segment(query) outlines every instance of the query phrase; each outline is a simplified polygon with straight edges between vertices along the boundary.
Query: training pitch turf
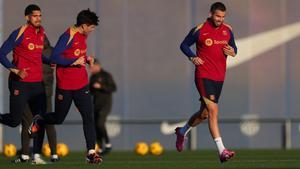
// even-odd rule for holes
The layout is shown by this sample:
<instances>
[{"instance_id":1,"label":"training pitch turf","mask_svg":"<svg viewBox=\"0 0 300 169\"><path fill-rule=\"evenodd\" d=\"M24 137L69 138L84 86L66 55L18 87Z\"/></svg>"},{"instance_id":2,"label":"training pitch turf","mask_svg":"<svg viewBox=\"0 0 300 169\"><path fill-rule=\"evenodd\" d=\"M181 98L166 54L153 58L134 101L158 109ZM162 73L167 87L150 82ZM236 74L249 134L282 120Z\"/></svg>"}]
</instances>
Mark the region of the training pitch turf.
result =
<instances>
[{"instance_id":1,"label":"training pitch turf","mask_svg":"<svg viewBox=\"0 0 300 169\"><path fill-rule=\"evenodd\" d=\"M114 152L104 157L104 161L102 165L98 166L85 163L83 153L72 153L70 154L59 162L54 164L50 164L35 166L28 164L11 164L9 158L6 158L1 155L0 160L0 169L25 169L29 168L50 169L81 169L98 167L104 169L200 169L198 168L207 169L227 168L230 169L295 169L300 169L300 150L291 150L287 151L281 150L237 150L237 156L232 160L223 164L219 162L216 155L216 151L206 151L196 151L190 152L188 151L180 153L173 151L164 152L161 156L155 156L151 155L141 156L136 155L132 152Z\"/></svg>"}]
</instances>

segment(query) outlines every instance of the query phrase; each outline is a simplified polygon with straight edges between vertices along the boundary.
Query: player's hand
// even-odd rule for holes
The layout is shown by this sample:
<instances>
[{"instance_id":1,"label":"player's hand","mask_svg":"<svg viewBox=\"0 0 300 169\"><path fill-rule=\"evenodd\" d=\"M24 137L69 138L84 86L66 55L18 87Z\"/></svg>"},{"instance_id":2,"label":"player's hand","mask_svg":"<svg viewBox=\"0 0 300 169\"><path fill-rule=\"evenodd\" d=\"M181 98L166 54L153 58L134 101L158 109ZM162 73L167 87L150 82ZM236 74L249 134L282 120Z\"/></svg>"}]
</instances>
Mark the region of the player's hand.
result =
<instances>
[{"instance_id":1,"label":"player's hand","mask_svg":"<svg viewBox=\"0 0 300 169\"><path fill-rule=\"evenodd\" d=\"M95 57L91 55L92 56L88 56L87 59L87 61L91 67L95 64L94 63Z\"/></svg>"},{"instance_id":2,"label":"player's hand","mask_svg":"<svg viewBox=\"0 0 300 169\"><path fill-rule=\"evenodd\" d=\"M79 57L72 65L73 66L85 66L85 57L83 56Z\"/></svg>"},{"instance_id":3,"label":"player's hand","mask_svg":"<svg viewBox=\"0 0 300 169\"><path fill-rule=\"evenodd\" d=\"M93 87L97 89L101 89L102 87L103 86L99 83L97 82L93 84Z\"/></svg>"},{"instance_id":4,"label":"player's hand","mask_svg":"<svg viewBox=\"0 0 300 169\"><path fill-rule=\"evenodd\" d=\"M229 45L227 43L223 49L224 54L227 55L234 57L236 54L233 48L234 47L232 47Z\"/></svg>"},{"instance_id":5,"label":"player's hand","mask_svg":"<svg viewBox=\"0 0 300 169\"><path fill-rule=\"evenodd\" d=\"M55 69L57 65L52 63L51 65L50 63L50 68Z\"/></svg>"},{"instance_id":6,"label":"player's hand","mask_svg":"<svg viewBox=\"0 0 300 169\"><path fill-rule=\"evenodd\" d=\"M29 70L29 68L25 68L20 70L18 69L12 69L10 70L22 79L26 78L28 75L27 70Z\"/></svg>"},{"instance_id":7,"label":"player's hand","mask_svg":"<svg viewBox=\"0 0 300 169\"><path fill-rule=\"evenodd\" d=\"M204 64L204 61L199 57L193 57L192 56L191 61L194 65L200 65Z\"/></svg>"}]
</instances>

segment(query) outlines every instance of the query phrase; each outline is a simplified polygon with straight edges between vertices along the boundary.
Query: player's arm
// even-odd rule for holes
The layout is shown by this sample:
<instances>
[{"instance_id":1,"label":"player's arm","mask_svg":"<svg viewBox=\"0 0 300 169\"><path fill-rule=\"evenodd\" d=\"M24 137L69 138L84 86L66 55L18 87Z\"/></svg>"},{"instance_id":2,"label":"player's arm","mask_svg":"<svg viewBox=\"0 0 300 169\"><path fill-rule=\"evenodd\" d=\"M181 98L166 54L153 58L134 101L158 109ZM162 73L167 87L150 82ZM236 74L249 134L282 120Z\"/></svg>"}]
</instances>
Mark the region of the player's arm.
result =
<instances>
[{"instance_id":1,"label":"player's arm","mask_svg":"<svg viewBox=\"0 0 300 169\"><path fill-rule=\"evenodd\" d=\"M117 89L116 85L111 74L110 73L106 73L108 74L105 74L105 78L107 79L105 83L102 84L102 88L101 88L104 92L111 93L116 91Z\"/></svg>"},{"instance_id":2,"label":"player's arm","mask_svg":"<svg viewBox=\"0 0 300 169\"><path fill-rule=\"evenodd\" d=\"M14 49L14 47L21 43L22 39L23 39L23 35L22 35L17 39L19 32L20 28L11 33L9 37L2 45L0 49L0 62L5 68L10 69L16 69L16 66L8 60L7 55L9 53Z\"/></svg>"},{"instance_id":3,"label":"player's arm","mask_svg":"<svg viewBox=\"0 0 300 169\"><path fill-rule=\"evenodd\" d=\"M89 86L90 90L92 93L100 89L101 87L101 85L99 81L98 80L99 77L96 75L92 75L90 78L89 83L90 81Z\"/></svg>"},{"instance_id":4,"label":"player's arm","mask_svg":"<svg viewBox=\"0 0 300 169\"><path fill-rule=\"evenodd\" d=\"M182 42L180 46L181 51L196 65L203 64L204 62L192 51L190 47L197 42L198 38L200 34L200 30L195 27L188 33L188 34Z\"/></svg>"},{"instance_id":5,"label":"player's arm","mask_svg":"<svg viewBox=\"0 0 300 169\"><path fill-rule=\"evenodd\" d=\"M53 50L51 57L51 63L52 63L63 66L68 66L77 65L79 59L81 60L85 59L83 58L75 59L65 58L62 54L65 50L71 47L73 39L72 41L68 43L70 36L69 34L65 32L59 39L56 45Z\"/></svg>"},{"instance_id":6,"label":"player's arm","mask_svg":"<svg viewBox=\"0 0 300 169\"><path fill-rule=\"evenodd\" d=\"M223 50L225 54L230 56L235 57L237 53L237 47L235 41L234 35L231 29L230 31L230 39L228 43L223 49Z\"/></svg>"},{"instance_id":7,"label":"player's arm","mask_svg":"<svg viewBox=\"0 0 300 169\"><path fill-rule=\"evenodd\" d=\"M44 45L42 53L42 60L44 64L50 65L51 63L51 61L50 57L53 50L53 48L50 43L50 42L45 34L44 41Z\"/></svg>"},{"instance_id":8,"label":"player's arm","mask_svg":"<svg viewBox=\"0 0 300 169\"><path fill-rule=\"evenodd\" d=\"M19 28L11 33L9 37L2 45L0 49L0 63L6 68L17 75L23 79L24 78L27 76L26 69L21 70L19 69L12 63L8 60L7 55L9 53L14 49L14 47L21 43L23 39L23 34L19 35L19 32L21 28Z\"/></svg>"},{"instance_id":9,"label":"player's arm","mask_svg":"<svg viewBox=\"0 0 300 169\"><path fill-rule=\"evenodd\" d=\"M86 63L87 63L92 67L93 66L95 61L95 57L92 55L88 56L86 56Z\"/></svg>"}]
</instances>

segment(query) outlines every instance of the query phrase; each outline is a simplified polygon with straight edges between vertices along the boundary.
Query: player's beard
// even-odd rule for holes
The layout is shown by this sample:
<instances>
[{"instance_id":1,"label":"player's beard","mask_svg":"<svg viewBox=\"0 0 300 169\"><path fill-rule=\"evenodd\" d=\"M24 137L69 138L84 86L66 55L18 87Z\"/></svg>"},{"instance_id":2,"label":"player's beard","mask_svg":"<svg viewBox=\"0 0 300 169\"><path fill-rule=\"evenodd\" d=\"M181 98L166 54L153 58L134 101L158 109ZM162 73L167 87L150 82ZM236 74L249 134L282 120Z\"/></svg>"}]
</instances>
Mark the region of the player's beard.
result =
<instances>
[{"instance_id":1,"label":"player's beard","mask_svg":"<svg viewBox=\"0 0 300 169\"><path fill-rule=\"evenodd\" d=\"M213 19L213 25L216 27L218 27L224 22L220 21L214 21Z\"/></svg>"},{"instance_id":2,"label":"player's beard","mask_svg":"<svg viewBox=\"0 0 300 169\"><path fill-rule=\"evenodd\" d=\"M41 21L37 21L33 22L28 22L28 24L29 24L36 28L40 28L41 26Z\"/></svg>"},{"instance_id":3,"label":"player's beard","mask_svg":"<svg viewBox=\"0 0 300 169\"><path fill-rule=\"evenodd\" d=\"M41 24L41 21L36 21L34 25L36 28L40 28Z\"/></svg>"}]
</instances>

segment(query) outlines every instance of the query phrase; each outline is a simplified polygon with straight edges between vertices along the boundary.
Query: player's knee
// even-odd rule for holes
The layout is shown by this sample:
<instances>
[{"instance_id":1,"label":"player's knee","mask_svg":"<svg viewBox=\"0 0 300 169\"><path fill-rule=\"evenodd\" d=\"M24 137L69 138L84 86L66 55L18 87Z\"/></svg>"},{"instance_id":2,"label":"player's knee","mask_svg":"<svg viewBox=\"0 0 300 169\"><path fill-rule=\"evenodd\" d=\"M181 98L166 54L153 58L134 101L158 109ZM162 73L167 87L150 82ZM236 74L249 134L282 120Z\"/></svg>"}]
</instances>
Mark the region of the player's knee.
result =
<instances>
[{"instance_id":1,"label":"player's knee","mask_svg":"<svg viewBox=\"0 0 300 169\"><path fill-rule=\"evenodd\" d=\"M208 112L206 111L202 113L200 117L202 120L206 120L208 117Z\"/></svg>"},{"instance_id":2,"label":"player's knee","mask_svg":"<svg viewBox=\"0 0 300 169\"><path fill-rule=\"evenodd\" d=\"M208 112L208 118L217 118L218 114L218 110L216 109L210 109Z\"/></svg>"}]
</instances>

